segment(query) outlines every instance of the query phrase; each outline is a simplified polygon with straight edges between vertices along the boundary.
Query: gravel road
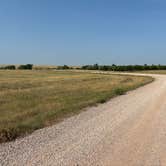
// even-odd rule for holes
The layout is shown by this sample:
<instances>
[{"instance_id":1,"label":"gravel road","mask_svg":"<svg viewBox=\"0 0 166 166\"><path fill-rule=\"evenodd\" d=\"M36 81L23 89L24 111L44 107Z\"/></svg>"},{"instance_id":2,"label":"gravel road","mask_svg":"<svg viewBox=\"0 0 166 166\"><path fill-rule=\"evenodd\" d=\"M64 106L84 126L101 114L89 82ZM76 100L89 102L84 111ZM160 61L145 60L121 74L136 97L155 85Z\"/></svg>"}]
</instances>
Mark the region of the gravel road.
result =
<instances>
[{"instance_id":1,"label":"gravel road","mask_svg":"<svg viewBox=\"0 0 166 166\"><path fill-rule=\"evenodd\" d=\"M67 119L62 122L50 127L35 131L34 133L26 137L17 139L18 140L8 143L0 144L0 165L5 166L38 166L42 165L47 166L166 166L166 75L152 75L157 80L152 83L138 89L130 92L125 95L117 97L104 104L97 106L98 107L87 108L88 111L83 112L77 115Z\"/></svg>"}]
</instances>

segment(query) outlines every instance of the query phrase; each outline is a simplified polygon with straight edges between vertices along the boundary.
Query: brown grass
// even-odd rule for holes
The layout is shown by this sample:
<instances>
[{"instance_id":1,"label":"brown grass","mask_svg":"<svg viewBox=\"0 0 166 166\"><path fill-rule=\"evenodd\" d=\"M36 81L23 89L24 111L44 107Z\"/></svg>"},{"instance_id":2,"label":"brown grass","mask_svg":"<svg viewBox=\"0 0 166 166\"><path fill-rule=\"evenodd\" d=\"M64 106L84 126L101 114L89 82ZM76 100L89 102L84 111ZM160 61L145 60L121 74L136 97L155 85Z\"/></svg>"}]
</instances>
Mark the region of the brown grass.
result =
<instances>
[{"instance_id":1,"label":"brown grass","mask_svg":"<svg viewBox=\"0 0 166 166\"><path fill-rule=\"evenodd\" d=\"M112 97L123 94L127 91L138 87L152 81L152 78L148 77L125 76L119 75L99 74L95 74L88 72L57 71L21 71L18 70L14 71L0 71L0 142L12 140L17 137L31 132L35 130L54 123L64 118L72 115L79 112L83 108L93 105L97 103L102 103L106 101Z\"/></svg>"},{"instance_id":2,"label":"brown grass","mask_svg":"<svg viewBox=\"0 0 166 166\"><path fill-rule=\"evenodd\" d=\"M149 70L145 71L141 71L137 73L141 73L154 74L166 74L166 70Z\"/></svg>"}]
</instances>

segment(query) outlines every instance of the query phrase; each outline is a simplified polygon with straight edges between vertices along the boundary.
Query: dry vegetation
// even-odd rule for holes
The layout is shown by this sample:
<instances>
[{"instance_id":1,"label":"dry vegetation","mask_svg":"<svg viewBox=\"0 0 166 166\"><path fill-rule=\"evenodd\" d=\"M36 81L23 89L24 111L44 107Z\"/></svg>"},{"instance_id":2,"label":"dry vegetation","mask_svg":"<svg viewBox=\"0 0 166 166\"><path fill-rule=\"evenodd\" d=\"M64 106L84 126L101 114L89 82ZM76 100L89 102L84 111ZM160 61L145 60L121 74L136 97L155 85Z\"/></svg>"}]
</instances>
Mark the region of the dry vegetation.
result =
<instances>
[{"instance_id":1,"label":"dry vegetation","mask_svg":"<svg viewBox=\"0 0 166 166\"><path fill-rule=\"evenodd\" d=\"M147 71L139 71L139 73L143 73L152 74L166 74L166 70L149 70Z\"/></svg>"},{"instance_id":2,"label":"dry vegetation","mask_svg":"<svg viewBox=\"0 0 166 166\"><path fill-rule=\"evenodd\" d=\"M95 74L86 72L58 71L21 71L18 70L14 71L0 71L0 138L0 142L8 141L20 136L56 122L62 119L67 116L71 116L72 114L77 113L83 108L93 105L97 103L102 103L114 96L122 94L127 91L135 88L141 85L143 85L152 81L152 78L148 77L125 76L119 75L99 74Z\"/></svg>"}]
</instances>

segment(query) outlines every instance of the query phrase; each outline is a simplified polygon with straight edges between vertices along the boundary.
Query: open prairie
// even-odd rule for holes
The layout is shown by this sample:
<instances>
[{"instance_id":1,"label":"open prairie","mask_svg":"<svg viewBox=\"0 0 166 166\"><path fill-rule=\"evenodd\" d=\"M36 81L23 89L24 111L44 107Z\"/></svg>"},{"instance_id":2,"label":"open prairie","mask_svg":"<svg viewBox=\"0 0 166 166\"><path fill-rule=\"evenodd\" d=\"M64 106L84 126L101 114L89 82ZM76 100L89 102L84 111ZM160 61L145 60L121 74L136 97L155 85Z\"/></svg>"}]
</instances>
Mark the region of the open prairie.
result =
<instances>
[{"instance_id":1,"label":"open prairie","mask_svg":"<svg viewBox=\"0 0 166 166\"><path fill-rule=\"evenodd\" d=\"M138 87L152 81L152 77L133 76L102 74L97 74L85 72L57 71L21 71L17 70L15 71L0 71L0 105L1 103L0 112L0 142L11 140L19 136L33 131L61 120L66 117L78 113L82 109L89 106L93 105L97 103L102 103L114 96L122 94L127 91Z\"/></svg>"}]
</instances>

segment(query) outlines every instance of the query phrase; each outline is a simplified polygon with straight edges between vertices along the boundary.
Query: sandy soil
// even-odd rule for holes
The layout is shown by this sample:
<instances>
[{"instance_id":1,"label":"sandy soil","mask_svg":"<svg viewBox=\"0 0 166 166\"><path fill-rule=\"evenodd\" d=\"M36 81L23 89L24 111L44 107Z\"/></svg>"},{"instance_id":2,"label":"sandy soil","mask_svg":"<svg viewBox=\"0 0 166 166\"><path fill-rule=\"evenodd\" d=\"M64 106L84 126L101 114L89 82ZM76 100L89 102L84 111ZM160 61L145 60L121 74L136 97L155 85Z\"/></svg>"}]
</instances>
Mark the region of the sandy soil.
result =
<instances>
[{"instance_id":1,"label":"sandy soil","mask_svg":"<svg viewBox=\"0 0 166 166\"><path fill-rule=\"evenodd\" d=\"M60 123L50 127L35 131L34 133L26 137L18 139L16 141L8 143L0 144L0 165L5 166L16 165L20 166L29 165L27 166L33 165L74 166L103 166L166 166L166 76L162 75L152 75L157 80L150 84L130 92L125 95L117 97L104 104L90 108L86 111L67 119Z\"/></svg>"}]
</instances>

